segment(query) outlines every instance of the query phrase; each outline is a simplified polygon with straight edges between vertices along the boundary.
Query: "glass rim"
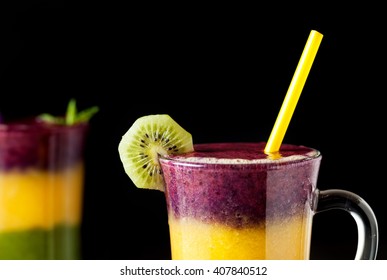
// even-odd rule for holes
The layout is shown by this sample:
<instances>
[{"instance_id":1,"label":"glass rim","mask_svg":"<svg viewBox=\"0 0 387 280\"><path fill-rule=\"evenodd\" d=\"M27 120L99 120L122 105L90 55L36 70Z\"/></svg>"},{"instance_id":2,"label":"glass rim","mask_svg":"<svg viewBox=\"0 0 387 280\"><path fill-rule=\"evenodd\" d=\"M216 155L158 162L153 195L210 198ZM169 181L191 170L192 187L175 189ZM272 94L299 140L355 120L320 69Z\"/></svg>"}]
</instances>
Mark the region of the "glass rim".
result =
<instances>
[{"instance_id":1,"label":"glass rim","mask_svg":"<svg viewBox=\"0 0 387 280\"><path fill-rule=\"evenodd\" d=\"M36 132L59 131L64 131L84 129L90 125L87 123L79 123L71 125L55 124L48 123L30 122L11 122L9 123L0 123L0 133L21 133L34 131Z\"/></svg>"},{"instance_id":2,"label":"glass rim","mask_svg":"<svg viewBox=\"0 0 387 280\"><path fill-rule=\"evenodd\" d=\"M202 158L198 160L194 157L196 156L188 157L182 156L185 154L177 155L179 154L171 155L159 155L159 162L169 162L175 165L204 166L240 166L244 167L249 166L274 166L294 165L303 164L321 158L322 156L321 152L317 149L305 146L297 146L306 148L310 150L308 153L300 155L294 155L283 157L281 157L281 152L267 154L266 158L256 159L248 159L232 158L232 159L208 157L195 157L197 158Z\"/></svg>"}]
</instances>

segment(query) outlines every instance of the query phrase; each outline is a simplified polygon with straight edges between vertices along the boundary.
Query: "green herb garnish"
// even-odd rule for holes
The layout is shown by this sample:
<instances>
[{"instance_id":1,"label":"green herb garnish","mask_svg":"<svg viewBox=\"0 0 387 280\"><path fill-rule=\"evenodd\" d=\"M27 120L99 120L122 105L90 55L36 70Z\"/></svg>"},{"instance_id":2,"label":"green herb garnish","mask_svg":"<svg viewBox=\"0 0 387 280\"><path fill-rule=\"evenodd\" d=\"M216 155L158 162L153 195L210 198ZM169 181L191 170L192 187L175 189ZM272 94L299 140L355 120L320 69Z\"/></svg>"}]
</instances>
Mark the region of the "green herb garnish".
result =
<instances>
[{"instance_id":1,"label":"green herb garnish","mask_svg":"<svg viewBox=\"0 0 387 280\"><path fill-rule=\"evenodd\" d=\"M75 99L71 99L68 104L65 116L54 116L50 114L45 113L38 116L39 119L45 122L50 123L64 125L73 125L79 123L84 123L89 121L93 115L95 115L99 110L100 109L96 106L83 110L79 112L77 110L76 103Z\"/></svg>"}]
</instances>

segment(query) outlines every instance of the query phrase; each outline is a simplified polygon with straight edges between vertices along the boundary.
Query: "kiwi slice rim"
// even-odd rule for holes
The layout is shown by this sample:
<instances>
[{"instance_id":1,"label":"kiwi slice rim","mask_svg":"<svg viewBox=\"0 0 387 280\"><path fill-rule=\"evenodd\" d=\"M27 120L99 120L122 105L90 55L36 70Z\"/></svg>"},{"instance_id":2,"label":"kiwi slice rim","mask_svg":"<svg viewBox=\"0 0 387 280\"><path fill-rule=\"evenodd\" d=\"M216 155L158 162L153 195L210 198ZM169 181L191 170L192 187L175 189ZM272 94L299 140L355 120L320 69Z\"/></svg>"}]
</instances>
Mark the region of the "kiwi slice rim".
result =
<instances>
[{"instance_id":1,"label":"kiwi slice rim","mask_svg":"<svg viewBox=\"0 0 387 280\"><path fill-rule=\"evenodd\" d=\"M139 117L132 125L122 137L119 143L118 148L119 155L125 171L136 187L143 189L152 189L161 191L165 191L165 184L159 160L160 156L185 153L193 151L193 144L192 135L178 124L174 119L167 114L156 114Z\"/></svg>"}]
</instances>

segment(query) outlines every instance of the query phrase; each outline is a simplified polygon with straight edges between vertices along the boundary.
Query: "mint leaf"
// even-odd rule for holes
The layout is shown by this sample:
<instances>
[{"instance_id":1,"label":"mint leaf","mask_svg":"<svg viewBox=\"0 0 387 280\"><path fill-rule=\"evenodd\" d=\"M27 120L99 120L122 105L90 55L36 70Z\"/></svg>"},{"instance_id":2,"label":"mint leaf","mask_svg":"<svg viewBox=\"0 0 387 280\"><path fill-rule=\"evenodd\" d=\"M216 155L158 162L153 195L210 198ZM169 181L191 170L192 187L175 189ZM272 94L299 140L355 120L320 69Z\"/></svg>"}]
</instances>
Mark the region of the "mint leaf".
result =
<instances>
[{"instance_id":1,"label":"mint leaf","mask_svg":"<svg viewBox=\"0 0 387 280\"><path fill-rule=\"evenodd\" d=\"M93 116L99 111L99 108L96 106L83 110L78 113L78 111L76 105L76 101L73 97L69 102L67 108L66 113L63 118L63 116L54 116L50 114L45 113L38 116L38 119L48 123L63 125L75 125L73 124L88 122L91 118Z\"/></svg>"},{"instance_id":2,"label":"mint leaf","mask_svg":"<svg viewBox=\"0 0 387 280\"><path fill-rule=\"evenodd\" d=\"M65 124L64 119L60 117L56 117L46 113L44 114L42 114L38 116L39 119L45 122L50 123L61 124Z\"/></svg>"},{"instance_id":3,"label":"mint leaf","mask_svg":"<svg viewBox=\"0 0 387 280\"><path fill-rule=\"evenodd\" d=\"M68 125L72 125L75 123L77 112L76 103L75 99L71 99L68 104L66 113L65 118L65 124Z\"/></svg>"},{"instance_id":4,"label":"mint leaf","mask_svg":"<svg viewBox=\"0 0 387 280\"><path fill-rule=\"evenodd\" d=\"M78 113L77 117L76 118L75 122L86 122L90 120L92 116L96 114L99 110L100 109L96 106L89 108L82 111Z\"/></svg>"}]
</instances>

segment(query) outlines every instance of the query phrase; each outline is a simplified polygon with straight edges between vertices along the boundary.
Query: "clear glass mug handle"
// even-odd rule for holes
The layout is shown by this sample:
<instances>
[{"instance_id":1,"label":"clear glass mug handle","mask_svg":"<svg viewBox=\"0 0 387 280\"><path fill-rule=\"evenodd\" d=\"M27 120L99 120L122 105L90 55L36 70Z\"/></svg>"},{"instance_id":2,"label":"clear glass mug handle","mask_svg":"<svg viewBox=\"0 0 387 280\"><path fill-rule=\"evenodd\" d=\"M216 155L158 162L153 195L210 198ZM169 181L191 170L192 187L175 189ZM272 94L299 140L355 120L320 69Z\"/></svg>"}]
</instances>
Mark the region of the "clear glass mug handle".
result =
<instances>
[{"instance_id":1,"label":"clear glass mug handle","mask_svg":"<svg viewBox=\"0 0 387 280\"><path fill-rule=\"evenodd\" d=\"M379 237L377 221L373 211L366 201L356 194L348 191L337 189L330 189L328 190L316 190L315 211L316 214L324 211L335 209L340 209L350 213L356 222L358 233L358 242L355 260L372 260L376 259L378 247L378 241Z\"/></svg>"}]
</instances>

